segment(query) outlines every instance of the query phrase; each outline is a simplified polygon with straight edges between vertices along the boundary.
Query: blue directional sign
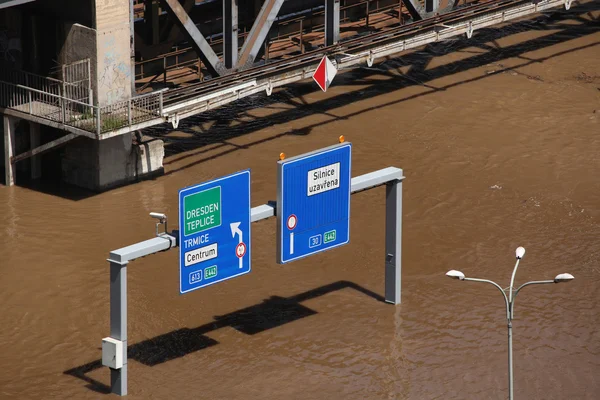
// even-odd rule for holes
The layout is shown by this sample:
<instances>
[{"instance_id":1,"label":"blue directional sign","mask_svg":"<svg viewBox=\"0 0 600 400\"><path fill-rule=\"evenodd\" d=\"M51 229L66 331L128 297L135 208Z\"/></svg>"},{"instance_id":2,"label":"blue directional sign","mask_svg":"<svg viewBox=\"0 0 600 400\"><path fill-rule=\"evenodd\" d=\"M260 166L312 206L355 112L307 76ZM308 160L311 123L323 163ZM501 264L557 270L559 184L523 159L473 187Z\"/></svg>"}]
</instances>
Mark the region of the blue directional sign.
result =
<instances>
[{"instance_id":1,"label":"blue directional sign","mask_svg":"<svg viewBox=\"0 0 600 400\"><path fill-rule=\"evenodd\" d=\"M240 172L180 190L179 201L180 295L185 293L250 272L251 268L251 254L250 250L251 228L250 170L245 170Z\"/></svg>"},{"instance_id":2,"label":"blue directional sign","mask_svg":"<svg viewBox=\"0 0 600 400\"><path fill-rule=\"evenodd\" d=\"M278 162L277 234L277 262L282 264L349 243L350 225L351 164L351 143L342 143Z\"/></svg>"}]
</instances>

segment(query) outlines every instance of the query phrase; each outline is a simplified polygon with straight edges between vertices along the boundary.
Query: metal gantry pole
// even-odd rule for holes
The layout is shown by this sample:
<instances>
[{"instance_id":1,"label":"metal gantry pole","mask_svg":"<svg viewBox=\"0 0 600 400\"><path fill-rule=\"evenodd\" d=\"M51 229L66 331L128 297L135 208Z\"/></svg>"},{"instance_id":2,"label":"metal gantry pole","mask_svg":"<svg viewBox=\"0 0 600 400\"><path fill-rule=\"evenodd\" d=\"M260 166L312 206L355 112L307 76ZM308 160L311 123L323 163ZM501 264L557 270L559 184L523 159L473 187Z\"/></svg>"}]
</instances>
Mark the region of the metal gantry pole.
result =
<instances>
[{"instance_id":1,"label":"metal gantry pole","mask_svg":"<svg viewBox=\"0 0 600 400\"><path fill-rule=\"evenodd\" d=\"M122 342L122 356L123 364L121 368L115 369L111 368L111 392L118 395L123 396L127 395L127 267L128 261L120 262L109 260L110 264L110 337L118 340Z\"/></svg>"},{"instance_id":2,"label":"metal gantry pole","mask_svg":"<svg viewBox=\"0 0 600 400\"><path fill-rule=\"evenodd\" d=\"M402 217L402 180L396 180L386 184L386 200L385 237L385 301L394 304L401 304L401 261Z\"/></svg>"},{"instance_id":3,"label":"metal gantry pole","mask_svg":"<svg viewBox=\"0 0 600 400\"><path fill-rule=\"evenodd\" d=\"M513 400L513 357L512 334L512 319L509 318L508 323L508 361L509 391L509 400ZM512 303L511 301L510 306L512 310Z\"/></svg>"},{"instance_id":4,"label":"metal gantry pole","mask_svg":"<svg viewBox=\"0 0 600 400\"><path fill-rule=\"evenodd\" d=\"M159 234L154 238L119 249L111 252L108 260L110 264L110 337L103 339L102 356L102 363L111 369L111 392L121 396L127 396L127 266L129 261L167 250L178 246L177 239L178 234L174 230L172 234L166 233ZM390 167L370 173L352 178L351 183L351 193L353 194L386 184L386 228L385 250L386 254L385 273L385 301L394 304L400 304L401 296L401 252L402 182L404 178L402 169ZM271 202L251 209L251 223L275 216L276 210L276 202Z\"/></svg>"}]
</instances>

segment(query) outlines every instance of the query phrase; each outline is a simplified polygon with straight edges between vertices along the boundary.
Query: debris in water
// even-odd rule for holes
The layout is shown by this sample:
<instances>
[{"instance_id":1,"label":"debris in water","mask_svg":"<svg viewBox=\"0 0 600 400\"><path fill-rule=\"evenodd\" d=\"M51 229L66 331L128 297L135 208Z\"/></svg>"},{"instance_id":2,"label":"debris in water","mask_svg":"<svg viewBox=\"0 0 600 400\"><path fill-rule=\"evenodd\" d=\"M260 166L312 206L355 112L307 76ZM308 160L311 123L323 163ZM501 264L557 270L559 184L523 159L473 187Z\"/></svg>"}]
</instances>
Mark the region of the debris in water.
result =
<instances>
[{"instance_id":1,"label":"debris in water","mask_svg":"<svg viewBox=\"0 0 600 400\"><path fill-rule=\"evenodd\" d=\"M502 186L500 186L496 184L492 186L490 186L490 189L502 189Z\"/></svg>"}]
</instances>

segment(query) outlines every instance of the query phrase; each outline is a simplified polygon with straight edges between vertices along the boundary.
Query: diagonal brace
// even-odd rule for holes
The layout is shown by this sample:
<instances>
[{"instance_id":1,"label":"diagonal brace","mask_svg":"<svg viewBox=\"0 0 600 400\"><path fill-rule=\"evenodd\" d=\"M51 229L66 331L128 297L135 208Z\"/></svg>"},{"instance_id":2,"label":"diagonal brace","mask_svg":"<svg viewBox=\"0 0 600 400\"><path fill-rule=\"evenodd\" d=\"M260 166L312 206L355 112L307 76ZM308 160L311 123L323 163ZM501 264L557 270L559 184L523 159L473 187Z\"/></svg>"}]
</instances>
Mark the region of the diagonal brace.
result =
<instances>
[{"instance_id":1,"label":"diagonal brace","mask_svg":"<svg viewBox=\"0 0 600 400\"><path fill-rule=\"evenodd\" d=\"M285 0L266 0L263 5L255 22L254 23L242 48L238 62L240 69L246 68L252 65L261 48L274 21L277 16L282 5Z\"/></svg>"},{"instance_id":2,"label":"diagonal brace","mask_svg":"<svg viewBox=\"0 0 600 400\"><path fill-rule=\"evenodd\" d=\"M192 45L212 75L222 75L225 69L223 63L216 54L202 34L198 29L181 4L178 0L161 0L168 12L190 40Z\"/></svg>"},{"instance_id":3,"label":"diagonal brace","mask_svg":"<svg viewBox=\"0 0 600 400\"><path fill-rule=\"evenodd\" d=\"M43 154L47 152L65 144L75 138L80 136L74 133L70 133L57 139L35 148L20 154L16 156L11 157L11 162L15 163L34 156Z\"/></svg>"},{"instance_id":4,"label":"diagonal brace","mask_svg":"<svg viewBox=\"0 0 600 400\"><path fill-rule=\"evenodd\" d=\"M421 5L415 0L402 0L408 11L412 17L414 21L421 20L422 20L425 13L425 11Z\"/></svg>"}]
</instances>

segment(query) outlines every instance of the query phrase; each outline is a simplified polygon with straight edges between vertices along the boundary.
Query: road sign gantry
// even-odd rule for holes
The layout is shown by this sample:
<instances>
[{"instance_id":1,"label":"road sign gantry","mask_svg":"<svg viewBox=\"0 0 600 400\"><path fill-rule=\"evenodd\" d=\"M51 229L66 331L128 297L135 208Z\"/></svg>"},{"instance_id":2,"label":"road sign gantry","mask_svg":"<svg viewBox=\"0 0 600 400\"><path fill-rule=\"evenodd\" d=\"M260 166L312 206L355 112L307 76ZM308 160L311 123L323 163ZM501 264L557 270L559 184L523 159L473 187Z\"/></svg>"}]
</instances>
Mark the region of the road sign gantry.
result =
<instances>
[{"instance_id":1,"label":"road sign gantry","mask_svg":"<svg viewBox=\"0 0 600 400\"><path fill-rule=\"evenodd\" d=\"M250 232L251 228L250 170L246 170L183 189L179 191L180 295L185 293L250 272L251 268Z\"/></svg>"},{"instance_id":2,"label":"road sign gantry","mask_svg":"<svg viewBox=\"0 0 600 400\"><path fill-rule=\"evenodd\" d=\"M179 239L166 231L166 215L151 213L154 218L159 218L165 227L165 233L156 232L157 237L110 252L110 336L102 339L102 365L110 368L111 392L124 397L127 393L128 372L127 285L128 262L177 247L180 247L180 292L184 293L250 272L251 267L250 231L251 223L277 216L278 250L285 237L280 234L285 229L293 231L300 237L306 236L309 241L294 242L296 255L306 256L348 243L349 239L349 195L386 184L385 245L385 302L400 305L401 293L401 243L403 170L390 167L350 179L351 145L347 143L334 146L286 160L299 162L293 172L300 173L304 170L307 185L297 185L308 191L287 204L292 207L303 202L310 207L305 198L322 199L323 203L344 210L336 217L323 212L312 213L315 220L321 219L322 224L303 220L303 216L312 216L304 210L290 211L282 206L285 196L278 196L277 206L270 203L250 209L250 171L246 170L179 191ZM343 194L348 193L347 203L342 194L336 202L321 194L329 192ZM283 195L283 162L278 169L279 195ZM316 166L302 165L303 157L308 157ZM327 159L322 153L328 152L332 159ZM307 175L313 171L312 182ZM323 171L314 176L315 169ZM312 193L308 181L313 183ZM331 167L339 162L339 167Z\"/></svg>"}]
</instances>

